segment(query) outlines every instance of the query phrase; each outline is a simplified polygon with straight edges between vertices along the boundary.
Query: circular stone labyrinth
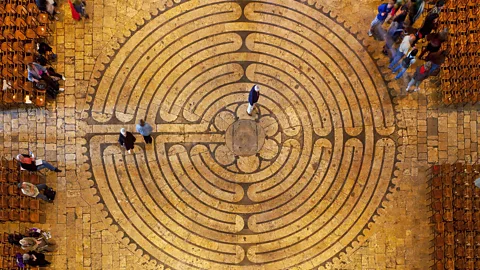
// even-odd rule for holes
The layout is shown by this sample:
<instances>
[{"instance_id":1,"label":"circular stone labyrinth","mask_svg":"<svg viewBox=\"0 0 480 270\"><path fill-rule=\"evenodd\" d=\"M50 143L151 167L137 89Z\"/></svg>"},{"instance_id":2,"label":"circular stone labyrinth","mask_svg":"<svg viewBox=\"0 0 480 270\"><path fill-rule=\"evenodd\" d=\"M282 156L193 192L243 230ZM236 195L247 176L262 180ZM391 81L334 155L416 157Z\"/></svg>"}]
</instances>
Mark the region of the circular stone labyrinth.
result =
<instances>
[{"instance_id":1,"label":"circular stone labyrinth","mask_svg":"<svg viewBox=\"0 0 480 270\"><path fill-rule=\"evenodd\" d=\"M105 66L96 64L98 77L93 80L89 102L87 146L94 187L112 227L129 247L160 266L175 269L309 269L324 266L343 253L352 252L365 233L389 191L394 168L396 145L391 138L395 130L393 106L386 85L374 61L356 37L327 13L308 4L291 0L245 1L198 0L178 3L149 20L120 45ZM240 155L233 153L227 144L228 127L247 120L254 122L266 135L261 148L257 142L239 143L251 152ZM126 155L116 143L121 126L132 131L140 118L154 125L154 145L145 146L139 135L134 155ZM251 117L246 114L248 92L254 83L261 87L261 95L255 115ZM246 130L246 139L253 130ZM235 139L230 147L235 148Z\"/></svg>"}]
</instances>

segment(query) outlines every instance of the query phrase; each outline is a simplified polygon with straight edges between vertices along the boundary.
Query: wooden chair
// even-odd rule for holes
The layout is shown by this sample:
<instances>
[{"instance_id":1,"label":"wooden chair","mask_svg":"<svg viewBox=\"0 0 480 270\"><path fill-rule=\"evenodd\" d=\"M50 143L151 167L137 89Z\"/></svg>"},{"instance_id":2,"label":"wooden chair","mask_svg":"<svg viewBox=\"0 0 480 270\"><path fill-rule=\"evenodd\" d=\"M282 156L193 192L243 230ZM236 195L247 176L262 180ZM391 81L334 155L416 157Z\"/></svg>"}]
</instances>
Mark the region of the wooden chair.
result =
<instances>
[{"instance_id":1,"label":"wooden chair","mask_svg":"<svg viewBox=\"0 0 480 270\"><path fill-rule=\"evenodd\" d=\"M8 188L8 195L13 196L21 195L20 194L20 190L17 186L13 185L9 185Z\"/></svg>"},{"instance_id":2,"label":"wooden chair","mask_svg":"<svg viewBox=\"0 0 480 270\"><path fill-rule=\"evenodd\" d=\"M29 208L31 209L29 210L39 210L40 208L40 201L38 199L34 198L30 198L29 202L30 202Z\"/></svg>"},{"instance_id":3,"label":"wooden chair","mask_svg":"<svg viewBox=\"0 0 480 270\"><path fill-rule=\"evenodd\" d=\"M0 195L8 195L8 184L4 183L0 183Z\"/></svg>"},{"instance_id":4,"label":"wooden chair","mask_svg":"<svg viewBox=\"0 0 480 270\"><path fill-rule=\"evenodd\" d=\"M0 209L0 221L3 222L7 221L9 220L9 216L8 211L4 209Z\"/></svg>"},{"instance_id":5,"label":"wooden chair","mask_svg":"<svg viewBox=\"0 0 480 270\"><path fill-rule=\"evenodd\" d=\"M20 222L29 222L30 220L30 216L28 212L29 211L24 210L20 210L20 212L19 216Z\"/></svg>"},{"instance_id":6,"label":"wooden chair","mask_svg":"<svg viewBox=\"0 0 480 270\"><path fill-rule=\"evenodd\" d=\"M18 196L11 196L8 201L9 203L9 207L13 209L18 209L20 206L20 200Z\"/></svg>"},{"instance_id":7,"label":"wooden chair","mask_svg":"<svg viewBox=\"0 0 480 270\"><path fill-rule=\"evenodd\" d=\"M3 209L8 208L8 198L5 196L0 196L0 209L1 207Z\"/></svg>"},{"instance_id":8,"label":"wooden chair","mask_svg":"<svg viewBox=\"0 0 480 270\"><path fill-rule=\"evenodd\" d=\"M20 201L20 205L19 205L21 209L28 209L29 207L29 198L25 196L21 196L19 200Z\"/></svg>"},{"instance_id":9,"label":"wooden chair","mask_svg":"<svg viewBox=\"0 0 480 270\"><path fill-rule=\"evenodd\" d=\"M30 220L30 222L37 223L41 222L40 221L40 216L39 211L31 211L29 216Z\"/></svg>"},{"instance_id":10,"label":"wooden chair","mask_svg":"<svg viewBox=\"0 0 480 270\"><path fill-rule=\"evenodd\" d=\"M19 213L17 209L11 209L9 212L9 220L12 221L18 221L19 219Z\"/></svg>"}]
</instances>

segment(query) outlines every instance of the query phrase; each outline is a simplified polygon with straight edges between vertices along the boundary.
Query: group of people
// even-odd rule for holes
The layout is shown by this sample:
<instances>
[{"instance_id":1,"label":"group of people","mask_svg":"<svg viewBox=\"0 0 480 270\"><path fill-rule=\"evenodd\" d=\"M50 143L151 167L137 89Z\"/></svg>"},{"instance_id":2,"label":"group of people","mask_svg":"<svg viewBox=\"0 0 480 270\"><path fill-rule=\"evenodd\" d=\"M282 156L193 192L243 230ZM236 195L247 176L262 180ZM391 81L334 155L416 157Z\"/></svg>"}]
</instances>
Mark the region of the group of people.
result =
<instances>
[{"instance_id":1,"label":"group of people","mask_svg":"<svg viewBox=\"0 0 480 270\"><path fill-rule=\"evenodd\" d=\"M8 243L19 246L26 252L24 254L18 253L16 255L17 266L21 268L25 267L26 265L44 267L50 265L50 262L46 260L44 252L51 252L55 250L55 244L50 240L51 236L50 233L37 228L32 228L27 230L25 235L17 233L8 235Z\"/></svg>"},{"instance_id":2,"label":"group of people","mask_svg":"<svg viewBox=\"0 0 480 270\"><path fill-rule=\"evenodd\" d=\"M121 128L119 137L118 141L121 147L125 148L128 153L131 154L134 148L134 143L135 145L136 140L135 136L124 128ZM153 129L151 125L147 123L141 118L136 126L136 131L141 134L144 138L146 144L152 144L153 139L151 135ZM258 85L254 85L249 92L248 99L247 115L251 116L257 102L258 102L260 94L260 88Z\"/></svg>"},{"instance_id":3,"label":"group of people","mask_svg":"<svg viewBox=\"0 0 480 270\"><path fill-rule=\"evenodd\" d=\"M398 72L394 79L400 79L407 70L417 61L417 57L421 60L426 61L422 65L417 67L406 89L406 93L418 91L420 83L427 78L438 74L439 68L445 60L447 53L441 50L442 43L446 41L448 33L446 29L437 32L439 15L444 5L444 1L440 0L434 1L434 7L427 15L421 27L417 30L413 29L413 25L418 19L424 10L425 4L425 0L389 0L388 3L381 4L378 8L378 14L372 22L368 33L369 37L376 33L386 40L382 52L390 58L390 62L389 67L394 74ZM422 49L420 53L416 43L425 39L428 43ZM386 32L382 27L383 23L391 21L390 26ZM400 44L395 49L395 44L401 40ZM414 89L410 91L410 88L415 85Z\"/></svg>"},{"instance_id":4,"label":"group of people","mask_svg":"<svg viewBox=\"0 0 480 270\"><path fill-rule=\"evenodd\" d=\"M59 92L64 91L64 88L60 88L59 80L65 80L65 77L54 70L53 67L47 67L50 61L56 60L56 54L53 53L52 49L49 45L44 42L37 43L37 51L36 62L34 62L27 64L28 75L27 79L35 84L35 87L42 90L46 90L46 93L51 97L55 99Z\"/></svg>"},{"instance_id":5,"label":"group of people","mask_svg":"<svg viewBox=\"0 0 480 270\"><path fill-rule=\"evenodd\" d=\"M57 9L57 4L55 0L36 0L36 4L40 11L43 11L48 13L51 20L59 20L59 19L56 15L60 14L60 13ZM69 0L73 18L79 21L80 17L83 17L86 19L90 18L89 17L85 9L86 5L86 1L84 0L74 0L73 3Z\"/></svg>"}]
</instances>

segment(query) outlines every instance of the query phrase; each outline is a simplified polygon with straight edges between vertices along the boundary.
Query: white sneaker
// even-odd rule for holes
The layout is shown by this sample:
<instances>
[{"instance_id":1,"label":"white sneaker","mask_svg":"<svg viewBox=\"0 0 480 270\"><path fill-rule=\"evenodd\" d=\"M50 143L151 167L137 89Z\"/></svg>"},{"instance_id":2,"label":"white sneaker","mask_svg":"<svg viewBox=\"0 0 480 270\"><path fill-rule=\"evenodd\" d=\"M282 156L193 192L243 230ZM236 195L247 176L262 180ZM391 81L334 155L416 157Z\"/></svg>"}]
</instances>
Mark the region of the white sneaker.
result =
<instances>
[{"instance_id":1,"label":"white sneaker","mask_svg":"<svg viewBox=\"0 0 480 270\"><path fill-rule=\"evenodd\" d=\"M59 91L62 92L66 89L63 88L59 88Z\"/></svg>"},{"instance_id":2,"label":"white sneaker","mask_svg":"<svg viewBox=\"0 0 480 270\"><path fill-rule=\"evenodd\" d=\"M416 88L412 91L415 92L416 92L420 90L420 88Z\"/></svg>"},{"instance_id":3,"label":"white sneaker","mask_svg":"<svg viewBox=\"0 0 480 270\"><path fill-rule=\"evenodd\" d=\"M369 37L373 36L373 34L369 29L368 34Z\"/></svg>"},{"instance_id":4,"label":"white sneaker","mask_svg":"<svg viewBox=\"0 0 480 270\"><path fill-rule=\"evenodd\" d=\"M62 74L62 80L64 80L65 82L66 79Z\"/></svg>"},{"instance_id":5,"label":"white sneaker","mask_svg":"<svg viewBox=\"0 0 480 270\"><path fill-rule=\"evenodd\" d=\"M131 154L131 150L128 150L128 153Z\"/></svg>"}]
</instances>

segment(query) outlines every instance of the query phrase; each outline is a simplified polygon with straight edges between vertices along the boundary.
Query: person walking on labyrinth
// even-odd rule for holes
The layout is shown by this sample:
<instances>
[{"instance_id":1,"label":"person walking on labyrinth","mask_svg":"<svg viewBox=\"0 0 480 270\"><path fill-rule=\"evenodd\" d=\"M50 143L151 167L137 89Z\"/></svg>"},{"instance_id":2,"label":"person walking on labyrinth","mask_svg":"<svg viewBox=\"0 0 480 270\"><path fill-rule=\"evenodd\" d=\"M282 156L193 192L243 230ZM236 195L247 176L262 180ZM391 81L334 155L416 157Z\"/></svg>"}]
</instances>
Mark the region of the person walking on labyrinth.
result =
<instances>
[{"instance_id":1,"label":"person walking on labyrinth","mask_svg":"<svg viewBox=\"0 0 480 270\"><path fill-rule=\"evenodd\" d=\"M136 131L141 134L144 138L146 144L151 144L153 140L151 136L152 130L152 129L151 125L147 123L142 119L141 118L139 122L136 126Z\"/></svg>"},{"instance_id":2,"label":"person walking on labyrinth","mask_svg":"<svg viewBox=\"0 0 480 270\"><path fill-rule=\"evenodd\" d=\"M251 116L256 103L258 102L260 94L259 95L259 90L260 90L258 85L254 85L251 89L249 93L248 101L249 103L247 110L247 114Z\"/></svg>"},{"instance_id":3,"label":"person walking on labyrinth","mask_svg":"<svg viewBox=\"0 0 480 270\"><path fill-rule=\"evenodd\" d=\"M418 52L418 49L415 48L409 52L407 56L403 59L403 61L393 68L393 72L391 73L395 73L400 69L401 69L397 76L396 75L395 79L398 79L402 77L405 72L410 66L414 64L416 60L416 56Z\"/></svg>"}]
</instances>

